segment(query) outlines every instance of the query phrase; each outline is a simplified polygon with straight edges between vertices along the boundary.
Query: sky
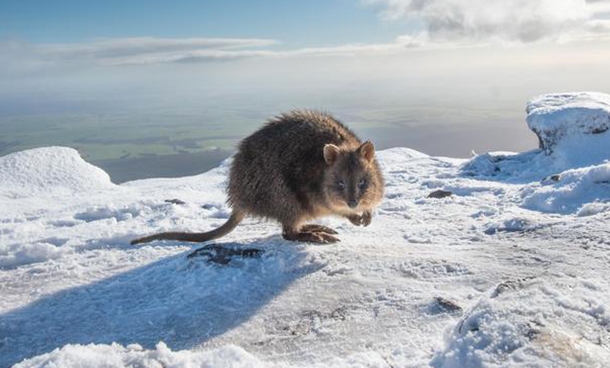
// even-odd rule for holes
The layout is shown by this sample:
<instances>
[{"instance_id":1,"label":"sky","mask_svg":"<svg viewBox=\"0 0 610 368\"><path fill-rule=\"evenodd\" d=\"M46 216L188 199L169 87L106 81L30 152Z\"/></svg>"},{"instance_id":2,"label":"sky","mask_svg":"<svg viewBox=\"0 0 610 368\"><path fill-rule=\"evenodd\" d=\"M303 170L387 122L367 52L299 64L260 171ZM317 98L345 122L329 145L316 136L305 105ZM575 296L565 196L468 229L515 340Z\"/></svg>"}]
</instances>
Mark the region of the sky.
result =
<instances>
[{"instance_id":1,"label":"sky","mask_svg":"<svg viewBox=\"0 0 610 368\"><path fill-rule=\"evenodd\" d=\"M146 1L129 1L112 0L99 2L83 1L4 1L0 6L0 33L3 37L40 43L85 42L100 38L144 37L179 38L240 38L273 39L285 47L297 47L331 45L354 42L376 43L391 39L397 33L406 32L411 25L404 23L380 23L376 13L367 4L343 0L284 1L278 0L249 1L245 0L217 1L197 1L193 0L172 2L156 0Z\"/></svg>"},{"instance_id":2,"label":"sky","mask_svg":"<svg viewBox=\"0 0 610 368\"><path fill-rule=\"evenodd\" d=\"M580 90L610 91L610 0L435 0L189 1L78 1L10 0L0 2L0 102L0 115L52 111L65 108L122 106L127 109L162 104L184 109L212 99L236 106L246 102L261 107L265 114L288 108L303 107L347 111L351 108L390 111L405 106L428 106L436 109L429 120L420 111L414 120L458 124L468 117L452 118L451 113L457 107L523 112L527 99L541 93ZM480 115L470 123L483 124L486 115Z\"/></svg>"}]
</instances>

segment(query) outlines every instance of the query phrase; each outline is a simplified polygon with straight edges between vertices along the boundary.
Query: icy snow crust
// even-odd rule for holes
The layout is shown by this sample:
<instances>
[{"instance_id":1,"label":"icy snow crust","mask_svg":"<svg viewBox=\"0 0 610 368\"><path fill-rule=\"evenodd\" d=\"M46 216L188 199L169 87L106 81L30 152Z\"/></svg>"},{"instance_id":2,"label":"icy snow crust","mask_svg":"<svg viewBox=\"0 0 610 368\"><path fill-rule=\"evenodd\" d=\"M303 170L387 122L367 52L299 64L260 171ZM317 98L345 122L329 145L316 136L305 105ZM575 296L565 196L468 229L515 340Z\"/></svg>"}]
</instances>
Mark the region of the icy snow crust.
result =
<instances>
[{"instance_id":1,"label":"icy snow crust","mask_svg":"<svg viewBox=\"0 0 610 368\"><path fill-rule=\"evenodd\" d=\"M216 244L224 246L262 249L260 258L235 258L227 265L212 264L203 257L186 258L198 246L179 242L160 242L132 247L127 242L136 236L169 229L205 231L221 225L229 216L224 190L229 161L208 173L179 179L153 179L113 185L105 173L83 161L74 150L55 147L21 152L0 159L0 367L127 367L508 367L604 367L610 359L610 238L608 234L610 187L610 164L600 161L581 167L569 166L564 159L536 150L519 154L491 153L466 160L432 157L406 148L377 152L387 183L386 196L370 227L360 228L338 218L320 221L340 231L341 243L330 245L295 244L281 239L279 225L250 218ZM454 194L442 199L427 198L429 193L440 188ZM185 204L167 203L178 198Z\"/></svg>"}]
</instances>

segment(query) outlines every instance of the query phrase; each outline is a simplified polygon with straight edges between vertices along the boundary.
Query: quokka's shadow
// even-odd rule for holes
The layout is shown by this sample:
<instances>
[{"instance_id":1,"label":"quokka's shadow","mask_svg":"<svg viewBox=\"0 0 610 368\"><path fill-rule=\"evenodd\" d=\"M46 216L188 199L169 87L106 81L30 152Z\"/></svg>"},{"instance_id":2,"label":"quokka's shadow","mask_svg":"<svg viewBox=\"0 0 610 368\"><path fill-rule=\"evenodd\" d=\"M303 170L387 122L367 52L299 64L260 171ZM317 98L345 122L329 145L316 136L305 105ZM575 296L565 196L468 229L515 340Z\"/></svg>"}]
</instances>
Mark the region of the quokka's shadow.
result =
<instances>
[{"instance_id":1,"label":"quokka's shadow","mask_svg":"<svg viewBox=\"0 0 610 368\"><path fill-rule=\"evenodd\" d=\"M224 265L215 264L200 256L187 257L192 251L163 259L150 264L94 283L61 291L38 300L22 308L0 315L0 367L10 366L26 358L44 353L67 344L111 343L116 342L122 344L138 343L146 348L152 348L161 340L174 350L193 347L244 322L297 279L320 269L321 265L305 261L306 253L293 246L288 246L272 238L246 244L247 248L264 249L265 253L253 258L243 257ZM222 243L223 247L238 248L244 244Z\"/></svg>"}]
</instances>

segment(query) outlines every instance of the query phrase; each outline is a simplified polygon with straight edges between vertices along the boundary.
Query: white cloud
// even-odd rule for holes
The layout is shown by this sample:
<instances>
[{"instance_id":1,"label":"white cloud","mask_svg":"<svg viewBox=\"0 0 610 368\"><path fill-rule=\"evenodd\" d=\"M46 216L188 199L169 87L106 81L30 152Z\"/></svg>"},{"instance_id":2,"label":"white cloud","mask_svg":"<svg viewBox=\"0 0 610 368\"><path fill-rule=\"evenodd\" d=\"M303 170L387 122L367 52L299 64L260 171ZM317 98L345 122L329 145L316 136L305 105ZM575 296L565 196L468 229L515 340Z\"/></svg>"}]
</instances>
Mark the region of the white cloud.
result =
<instances>
[{"instance_id":1,"label":"white cloud","mask_svg":"<svg viewBox=\"0 0 610 368\"><path fill-rule=\"evenodd\" d=\"M63 44L36 45L35 48L39 55L52 60L77 61L94 61L109 64L142 64L178 61L196 55L200 55L214 59L249 57L257 53L256 48L272 46L278 41L264 39L201 38L164 38L142 37L140 38L125 38L101 39L90 42Z\"/></svg>"},{"instance_id":2,"label":"white cloud","mask_svg":"<svg viewBox=\"0 0 610 368\"><path fill-rule=\"evenodd\" d=\"M418 21L425 25L420 34L431 42L452 42L461 43L484 42L519 42L524 43L547 40L573 39L578 37L589 38L593 35L606 36L610 33L607 28L595 23L599 15L610 9L610 2L605 0L453 0L365 0L365 2L382 6L381 15L388 20L397 20Z\"/></svg>"},{"instance_id":3,"label":"white cloud","mask_svg":"<svg viewBox=\"0 0 610 368\"><path fill-rule=\"evenodd\" d=\"M593 15L594 18L606 18L606 19L610 18L610 0L587 0L587 5Z\"/></svg>"},{"instance_id":4,"label":"white cloud","mask_svg":"<svg viewBox=\"0 0 610 368\"><path fill-rule=\"evenodd\" d=\"M0 42L0 63L9 74L19 70L26 72L39 68L49 68L67 66L76 67L80 66L139 65L228 61L251 58L284 58L308 56L349 56L367 54L392 53L407 48L419 47L423 44L418 37L398 37L394 42L383 44L350 44L327 47L313 47L288 50L278 50L273 48L278 42L274 40L258 39L189 38L185 39L169 38L121 38L96 40L89 42L53 44L36 44L16 42Z\"/></svg>"}]
</instances>

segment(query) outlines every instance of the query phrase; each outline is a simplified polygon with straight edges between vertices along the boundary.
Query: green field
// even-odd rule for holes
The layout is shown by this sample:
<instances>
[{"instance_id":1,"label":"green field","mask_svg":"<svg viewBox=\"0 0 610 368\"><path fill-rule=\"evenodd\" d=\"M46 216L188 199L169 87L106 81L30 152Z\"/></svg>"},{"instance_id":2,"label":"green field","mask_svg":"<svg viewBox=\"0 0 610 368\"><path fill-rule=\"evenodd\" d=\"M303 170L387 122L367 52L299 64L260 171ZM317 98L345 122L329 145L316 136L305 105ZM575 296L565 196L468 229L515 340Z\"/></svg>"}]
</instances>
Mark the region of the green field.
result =
<instances>
[{"instance_id":1,"label":"green field","mask_svg":"<svg viewBox=\"0 0 610 368\"><path fill-rule=\"evenodd\" d=\"M149 111L145 113L101 114L84 113L56 114L0 117L0 155L31 148L55 145L71 147L77 149L86 160L106 169L117 182L151 176L179 176L203 172L216 165L231 154L237 142L260 124L260 119L255 119L239 112L223 112L222 116L213 116L213 114L178 114L165 111ZM199 167L195 161L187 165L183 163L193 161L195 157L202 163ZM143 169L141 165L148 165L149 169ZM164 161L161 166L156 161Z\"/></svg>"}]
</instances>

